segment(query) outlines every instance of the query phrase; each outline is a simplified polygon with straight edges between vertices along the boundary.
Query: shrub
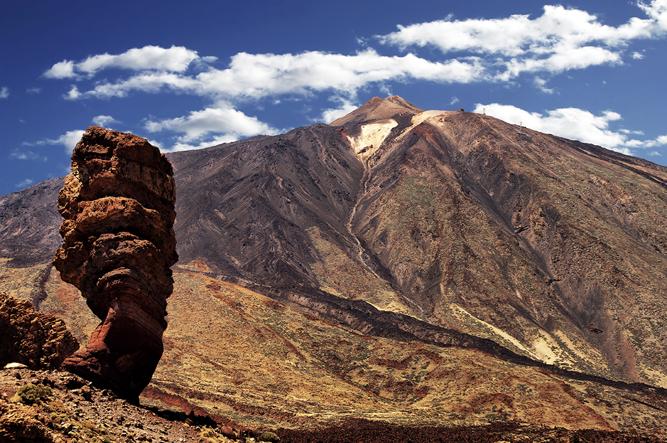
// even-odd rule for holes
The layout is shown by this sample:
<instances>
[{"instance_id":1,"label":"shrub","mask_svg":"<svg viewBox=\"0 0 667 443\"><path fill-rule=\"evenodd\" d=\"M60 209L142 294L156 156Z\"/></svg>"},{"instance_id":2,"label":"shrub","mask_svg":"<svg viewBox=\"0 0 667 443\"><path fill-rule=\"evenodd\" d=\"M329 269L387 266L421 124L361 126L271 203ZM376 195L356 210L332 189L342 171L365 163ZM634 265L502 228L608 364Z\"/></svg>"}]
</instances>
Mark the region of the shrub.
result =
<instances>
[{"instance_id":1,"label":"shrub","mask_svg":"<svg viewBox=\"0 0 667 443\"><path fill-rule=\"evenodd\" d=\"M27 384L21 388L17 391L17 395L21 402L27 405L30 405L48 399L52 394L52 390L47 386L41 385Z\"/></svg>"},{"instance_id":2,"label":"shrub","mask_svg":"<svg viewBox=\"0 0 667 443\"><path fill-rule=\"evenodd\" d=\"M261 433L258 438L259 441L262 442L274 443L278 443L280 440L279 436L272 432L267 431Z\"/></svg>"}]
</instances>

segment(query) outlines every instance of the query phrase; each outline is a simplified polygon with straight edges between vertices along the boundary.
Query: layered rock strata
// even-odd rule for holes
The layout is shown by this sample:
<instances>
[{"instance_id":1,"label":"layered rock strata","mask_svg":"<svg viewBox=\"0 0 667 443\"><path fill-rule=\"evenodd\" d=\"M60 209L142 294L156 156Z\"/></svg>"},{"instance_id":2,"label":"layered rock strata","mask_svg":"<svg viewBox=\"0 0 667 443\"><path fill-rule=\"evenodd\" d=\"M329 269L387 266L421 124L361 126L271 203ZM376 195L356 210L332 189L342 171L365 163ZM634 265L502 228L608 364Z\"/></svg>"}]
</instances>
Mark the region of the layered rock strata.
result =
<instances>
[{"instance_id":1,"label":"layered rock strata","mask_svg":"<svg viewBox=\"0 0 667 443\"><path fill-rule=\"evenodd\" d=\"M173 170L168 160L146 140L130 134L90 126L73 152L71 172L66 178L58 200L58 209L64 220L60 230L64 242L55 255L54 263L63 280L79 288L89 307L102 322L92 334L86 347L65 360L63 367L102 386L110 388L123 397L134 401L149 382L163 352L162 336L166 326L166 301L173 289L171 266L177 261L175 236L173 229L175 200Z\"/></svg>"}]
</instances>

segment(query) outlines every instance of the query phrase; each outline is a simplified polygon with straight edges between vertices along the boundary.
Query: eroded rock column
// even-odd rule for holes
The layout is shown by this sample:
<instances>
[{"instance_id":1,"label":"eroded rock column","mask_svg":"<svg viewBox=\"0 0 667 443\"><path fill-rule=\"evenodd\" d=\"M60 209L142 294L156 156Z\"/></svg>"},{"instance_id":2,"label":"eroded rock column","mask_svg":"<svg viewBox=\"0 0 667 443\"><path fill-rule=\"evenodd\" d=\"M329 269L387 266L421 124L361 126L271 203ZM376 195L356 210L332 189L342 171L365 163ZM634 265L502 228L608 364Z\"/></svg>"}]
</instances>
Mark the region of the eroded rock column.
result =
<instances>
[{"instance_id":1,"label":"eroded rock column","mask_svg":"<svg viewBox=\"0 0 667 443\"><path fill-rule=\"evenodd\" d=\"M86 347L65 360L62 367L92 381L99 386L108 387L124 398L134 401L149 382L163 352L162 336L166 326L166 301L173 289L171 266L177 261L173 228L175 192L172 167L163 154L143 138L97 127L89 127L73 152L71 170L59 195L58 208L64 219L60 231L64 242L55 255L54 264L63 279L79 288L89 307L103 321L92 334Z\"/></svg>"}]
</instances>

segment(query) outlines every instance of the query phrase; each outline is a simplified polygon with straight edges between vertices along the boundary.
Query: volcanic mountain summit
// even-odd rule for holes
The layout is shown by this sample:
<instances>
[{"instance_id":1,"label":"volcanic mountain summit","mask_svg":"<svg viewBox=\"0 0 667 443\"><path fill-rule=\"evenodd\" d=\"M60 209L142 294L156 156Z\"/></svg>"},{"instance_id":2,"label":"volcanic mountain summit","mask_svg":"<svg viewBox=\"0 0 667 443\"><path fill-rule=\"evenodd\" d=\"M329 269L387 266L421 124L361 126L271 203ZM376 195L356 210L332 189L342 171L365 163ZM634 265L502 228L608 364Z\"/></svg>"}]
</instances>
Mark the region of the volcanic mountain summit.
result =
<instances>
[{"instance_id":1,"label":"volcanic mountain summit","mask_svg":"<svg viewBox=\"0 0 667 443\"><path fill-rule=\"evenodd\" d=\"M369 410L395 411L384 401L400 401L403 409L441 391L431 383L435 374L382 384L402 371L410 371L413 359L382 363L380 356L393 344L358 344L357 335L396 342L415 341L423 346L451 346L478 349L514 364L539 365L559 373L667 388L666 298L667 290L667 168L596 146L537 132L484 115L458 111L421 110L400 97L372 98L360 108L334 122L168 156L175 169L178 255L165 353L151 392L168 392L193 399L214 395L218 404L232 404L237 414L253 414L240 406L240 395L265 393L267 411L279 401L295 402L289 413L299 417L300 394L288 400L276 386L291 386L289 382L260 371L248 389L249 375L232 371L240 354L279 355L276 374L299 370L301 386L320 379L322 392L338 392L338 383L375 393L380 403L368 405ZM6 258L0 287L30 297L35 286L44 302L82 330L92 326L72 311L70 289L45 270L57 243L56 193L61 184L54 180L0 199L0 255ZM258 347L226 357L233 346L245 346L221 332L210 342L193 344L193 335L179 322L193 314L194 299L200 304L195 322L212 334L220 323L240 319L230 328ZM169 374L170 359L184 358L191 351L189 368L211 365L225 380L176 378ZM344 395L323 399L302 394L325 409L350 414ZM499 407L497 397L470 407L485 409L487 401ZM213 395L222 383L231 391ZM26 238L35 246L26 249Z\"/></svg>"},{"instance_id":2,"label":"volcanic mountain summit","mask_svg":"<svg viewBox=\"0 0 667 443\"><path fill-rule=\"evenodd\" d=\"M540 133L472 112L422 111L399 97L373 98L362 107L330 124L297 129L283 135L230 144L202 151L173 154L179 195L177 227L181 257L185 260L201 259L217 271L275 288L314 288L337 297L363 300L382 310L404 313L431 323L489 338L514 351L545 362L621 379L665 385L664 365L667 347L663 337L665 300L661 295L667 293L665 168L601 148Z\"/></svg>"}]
</instances>

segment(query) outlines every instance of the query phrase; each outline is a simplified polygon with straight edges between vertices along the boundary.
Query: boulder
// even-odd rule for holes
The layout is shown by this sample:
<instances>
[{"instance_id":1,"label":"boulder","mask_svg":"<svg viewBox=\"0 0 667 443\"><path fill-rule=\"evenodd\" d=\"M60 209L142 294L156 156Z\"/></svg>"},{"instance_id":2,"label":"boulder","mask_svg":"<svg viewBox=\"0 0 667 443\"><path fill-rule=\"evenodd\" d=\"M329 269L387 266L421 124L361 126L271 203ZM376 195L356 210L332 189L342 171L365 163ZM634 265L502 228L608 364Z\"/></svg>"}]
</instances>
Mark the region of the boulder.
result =
<instances>
[{"instance_id":1,"label":"boulder","mask_svg":"<svg viewBox=\"0 0 667 443\"><path fill-rule=\"evenodd\" d=\"M0 365L7 369L23 367L29 367L35 369L46 369L57 368L67 356L76 351L79 346L75 338L67 329L63 321L47 314L43 314L35 310L31 303L0 293Z\"/></svg>"}]
</instances>

